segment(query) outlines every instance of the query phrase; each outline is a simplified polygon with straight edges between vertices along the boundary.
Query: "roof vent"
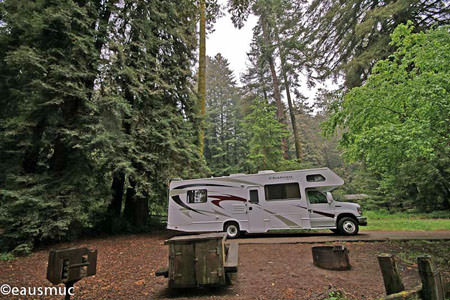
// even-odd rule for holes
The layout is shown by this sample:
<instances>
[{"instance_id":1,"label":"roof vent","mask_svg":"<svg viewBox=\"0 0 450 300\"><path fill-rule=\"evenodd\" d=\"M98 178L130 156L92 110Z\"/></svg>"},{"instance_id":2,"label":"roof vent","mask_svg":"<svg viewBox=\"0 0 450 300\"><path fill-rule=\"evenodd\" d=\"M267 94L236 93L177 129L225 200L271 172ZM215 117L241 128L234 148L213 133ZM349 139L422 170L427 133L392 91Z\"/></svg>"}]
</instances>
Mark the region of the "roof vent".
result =
<instances>
[{"instance_id":1,"label":"roof vent","mask_svg":"<svg viewBox=\"0 0 450 300\"><path fill-rule=\"evenodd\" d=\"M235 174L231 174L229 175L230 177L243 176L247 174L243 173L236 173Z\"/></svg>"},{"instance_id":2,"label":"roof vent","mask_svg":"<svg viewBox=\"0 0 450 300\"><path fill-rule=\"evenodd\" d=\"M258 174L271 174L276 172L272 170L261 170L263 171L259 171Z\"/></svg>"}]
</instances>

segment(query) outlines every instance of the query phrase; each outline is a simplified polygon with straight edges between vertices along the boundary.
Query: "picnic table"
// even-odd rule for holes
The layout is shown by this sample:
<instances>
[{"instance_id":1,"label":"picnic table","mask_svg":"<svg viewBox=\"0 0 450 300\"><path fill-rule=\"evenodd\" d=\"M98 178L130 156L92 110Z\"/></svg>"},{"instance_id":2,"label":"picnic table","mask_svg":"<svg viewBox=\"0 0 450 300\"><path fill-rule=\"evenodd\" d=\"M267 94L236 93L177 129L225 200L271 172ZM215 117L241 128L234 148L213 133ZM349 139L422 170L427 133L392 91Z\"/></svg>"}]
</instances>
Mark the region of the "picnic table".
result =
<instances>
[{"instance_id":1,"label":"picnic table","mask_svg":"<svg viewBox=\"0 0 450 300\"><path fill-rule=\"evenodd\" d=\"M169 262L168 267L158 270L155 275L158 276L163 276L169 279L169 288L187 288L205 286L222 286L231 283L231 273L236 273L238 264L238 245L235 241L229 245L225 244L226 238L226 233L209 233L196 235L178 236L165 241L165 244L169 246Z\"/></svg>"}]
</instances>

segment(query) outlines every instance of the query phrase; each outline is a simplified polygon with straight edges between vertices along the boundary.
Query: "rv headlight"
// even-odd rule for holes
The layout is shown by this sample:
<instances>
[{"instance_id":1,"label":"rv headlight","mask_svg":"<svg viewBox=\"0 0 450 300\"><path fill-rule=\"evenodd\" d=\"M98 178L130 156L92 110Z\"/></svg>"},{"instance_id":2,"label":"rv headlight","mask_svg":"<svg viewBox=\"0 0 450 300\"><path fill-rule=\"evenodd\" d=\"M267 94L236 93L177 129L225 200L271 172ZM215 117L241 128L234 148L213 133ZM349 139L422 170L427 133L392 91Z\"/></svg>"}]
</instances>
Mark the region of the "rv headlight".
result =
<instances>
[{"instance_id":1,"label":"rv headlight","mask_svg":"<svg viewBox=\"0 0 450 300\"><path fill-rule=\"evenodd\" d=\"M362 214L362 210L360 206L357 207L357 211L361 216Z\"/></svg>"}]
</instances>

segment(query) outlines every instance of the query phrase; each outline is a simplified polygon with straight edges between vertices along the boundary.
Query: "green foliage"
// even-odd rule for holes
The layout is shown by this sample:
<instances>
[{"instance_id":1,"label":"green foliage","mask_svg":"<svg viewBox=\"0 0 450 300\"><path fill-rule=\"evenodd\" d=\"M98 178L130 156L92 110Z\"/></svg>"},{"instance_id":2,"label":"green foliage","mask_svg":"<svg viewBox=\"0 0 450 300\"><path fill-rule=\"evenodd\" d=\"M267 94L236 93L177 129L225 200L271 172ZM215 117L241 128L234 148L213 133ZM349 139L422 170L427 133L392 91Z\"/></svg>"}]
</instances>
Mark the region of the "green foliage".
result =
<instances>
[{"instance_id":1,"label":"green foliage","mask_svg":"<svg viewBox=\"0 0 450 300\"><path fill-rule=\"evenodd\" d=\"M386 1L354 0L343 1L329 0L315 0L310 2L307 12L306 25L308 29L309 37L305 45L311 45L308 66L311 72L311 77L324 79L331 75L339 76L345 74L345 87L350 88L361 85L370 73L375 62L381 59L386 59L395 49L390 42L390 35L399 24L405 24L408 20L412 21L418 31L429 29L442 24L448 24L450 16L444 0L433 1L425 0L390 0Z\"/></svg>"},{"instance_id":2,"label":"green foliage","mask_svg":"<svg viewBox=\"0 0 450 300\"><path fill-rule=\"evenodd\" d=\"M15 258L15 256L11 253L0 253L0 260L3 261L7 261L14 260Z\"/></svg>"},{"instance_id":3,"label":"green foliage","mask_svg":"<svg viewBox=\"0 0 450 300\"><path fill-rule=\"evenodd\" d=\"M333 292L329 292L328 297L323 299L324 300L348 300L348 299L342 292L338 291L334 292L333 290Z\"/></svg>"},{"instance_id":4,"label":"green foliage","mask_svg":"<svg viewBox=\"0 0 450 300\"><path fill-rule=\"evenodd\" d=\"M363 87L351 89L337 110L326 124L326 129L329 134L339 127L345 130L340 143L345 149L346 156L352 161L361 160L379 179L380 191L391 195L405 207L414 204L424 208L449 207L450 157L450 103L449 99L450 81L450 52L448 48L450 37L448 26L423 33L412 33L413 27L409 25L400 25L392 35L391 45L398 49L386 60L379 61L375 66L372 73ZM407 203L410 198L414 203Z\"/></svg>"},{"instance_id":5,"label":"green foliage","mask_svg":"<svg viewBox=\"0 0 450 300\"><path fill-rule=\"evenodd\" d=\"M0 226L6 230L1 236L1 248L22 253L29 252L35 243L74 238L86 230L105 229L114 231L119 228L145 229L149 212L165 211L168 180L173 177L195 177L204 174L204 163L195 145L196 99L192 91L191 63L194 59L196 6L192 1L155 1L139 0L120 3L116 0L64 1L29 1L7 0L0 3L1 24L0 29L0 129Z\"/></svg>"},{"instance_id":6,"label":"green foliage","mask_svg":"<svg viewBox=\"0 0 450 300\"><path fill-rule=\"evenodd\" d=\"M0 29L0 75L0 86L2 93L0 123L0 166L3 171L0 177L0 223L5 226L5 232L2 236L2 248L11 249L20 244L18 252L28 252L35 240L59 239L79 224L87 228L93 225L92 216L104 207L100 196L106 183L101 175L101 165L95 158L96 149L102 144L97 140L92 115L92 91L99 54L95 46L96 34L91 25L98 15L93 3L80 4L69 0L50 3L13 1L0 2L0 7L3 24Z\"/></svg>"},{"instance_id":7,"label":"green foliage","mask_svg":"<svg viewBox=\"0 0 450 300\"><path fill-rule=\"evenodd\" d=\"M229 68L229 63L221 54L217 54L214 58L207 57L207 66L206 73L207 77L206 88L206 119L205 146L204 155L208 166L213 176L221 176L245 171L247 152L247 134L243 127L243 121L241 105L241 96L234 80L232 72Z\"/></svg>"},{"instance_id":8,"label":"green foliage","mask_svg":"<svg viewBox=\"0 0 450 300\"><path fill-rule=\"evenodd\" d=\"M245 125L246 131L250 134L249 147L249 157L253 171L268 169L278 169L280 166L283 159L283 155L281 147L281 139L287 135L287 131L284 126L284 125L277 121L276 117L276 109L262 100L256 100L251 106L251 113L245 117Z\"/></svg>"}]
</instances>

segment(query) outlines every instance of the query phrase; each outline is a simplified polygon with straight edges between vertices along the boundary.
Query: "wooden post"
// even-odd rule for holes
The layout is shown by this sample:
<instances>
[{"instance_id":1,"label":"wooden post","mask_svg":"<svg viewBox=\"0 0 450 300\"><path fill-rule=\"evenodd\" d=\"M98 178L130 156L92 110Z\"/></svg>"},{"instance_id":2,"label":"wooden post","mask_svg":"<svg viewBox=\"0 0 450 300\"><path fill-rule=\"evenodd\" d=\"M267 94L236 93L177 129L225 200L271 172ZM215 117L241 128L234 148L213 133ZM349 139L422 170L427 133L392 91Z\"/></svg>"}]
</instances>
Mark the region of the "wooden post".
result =
<instances>
[{"instance_id":1,"label":"wooden post","mask_svg":"<svg viewBox=\"0 0 450 300\"><path fill-rule=\"evenodd\" d=\"M417 258L419 273L422 283L422 298L425 300L444 300L444 291L441 277L438 269L433 265L430 255L424 255Z\"/></svg>"},{"instance_id":2,"label":"wooden post","mask_svg":"<svg viewBox=\"0 0 450 300\"><path fill-rule=\"evenodd\" d=\"M378 260L379 264L382 274L387 295L388 295L404 291L404 286L401 280L396 264L394 255L389 254L382 254L378 256Z\"/></svg>"}]
</instances>

